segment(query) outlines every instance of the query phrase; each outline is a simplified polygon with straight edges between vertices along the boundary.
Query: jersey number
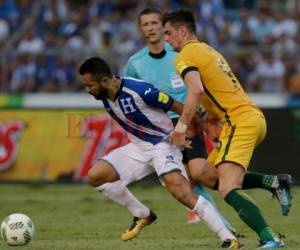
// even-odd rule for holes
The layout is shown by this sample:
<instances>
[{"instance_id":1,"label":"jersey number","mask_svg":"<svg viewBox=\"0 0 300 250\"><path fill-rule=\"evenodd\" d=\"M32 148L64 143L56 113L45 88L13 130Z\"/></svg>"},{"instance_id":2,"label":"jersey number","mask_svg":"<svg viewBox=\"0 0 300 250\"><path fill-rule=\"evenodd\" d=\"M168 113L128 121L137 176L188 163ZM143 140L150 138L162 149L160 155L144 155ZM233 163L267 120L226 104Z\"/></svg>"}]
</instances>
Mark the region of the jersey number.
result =
<instances>
[{"instance_id":1,"label":"jersey number","mask_svg":"<svg viewBox=\"0 0 300 250\"><path fill-rule=\"evenodd\" d=\"M238 81L234 74L233 73L229 66L223 59L219 58L217 59L217 63L219 67L230 79L232 83L234 88L237 88L238 86Z\"/></svg>"}]
</instances>

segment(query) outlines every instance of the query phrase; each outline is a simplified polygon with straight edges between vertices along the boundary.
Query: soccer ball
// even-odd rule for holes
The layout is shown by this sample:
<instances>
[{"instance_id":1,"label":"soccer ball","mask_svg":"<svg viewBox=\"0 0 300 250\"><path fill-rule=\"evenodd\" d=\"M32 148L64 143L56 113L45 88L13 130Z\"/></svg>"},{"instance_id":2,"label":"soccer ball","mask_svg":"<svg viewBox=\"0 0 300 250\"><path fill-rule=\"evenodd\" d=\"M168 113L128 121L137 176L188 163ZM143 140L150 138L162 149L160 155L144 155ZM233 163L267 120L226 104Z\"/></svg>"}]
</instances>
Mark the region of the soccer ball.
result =
<instances>
[{"instance_id":1,"label":"soccer ball","mask_svg":"<svg viewBox=\"0 0 300 250\"><path fill-rule=\"evenodd\" d=\"M34 225L31 219L27 216L23 214L19 213L15 213L6 217L3 221L1 225L1 236L4 241L9 245L14 246L26 245L30 242L34 235L35 230L34 229Z\"/></svg>"}]
</instances>

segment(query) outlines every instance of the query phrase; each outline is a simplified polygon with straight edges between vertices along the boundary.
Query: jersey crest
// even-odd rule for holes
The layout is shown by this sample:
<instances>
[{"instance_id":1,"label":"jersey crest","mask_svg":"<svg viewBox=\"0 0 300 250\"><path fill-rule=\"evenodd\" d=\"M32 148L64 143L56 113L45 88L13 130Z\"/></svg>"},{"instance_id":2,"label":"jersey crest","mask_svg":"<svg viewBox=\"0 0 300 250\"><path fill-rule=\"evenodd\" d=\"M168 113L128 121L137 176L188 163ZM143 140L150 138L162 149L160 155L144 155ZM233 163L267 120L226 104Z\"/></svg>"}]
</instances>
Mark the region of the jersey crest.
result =
<instances>
[{"instance_id":1,"label":"jersey crest","mask_svg":"<svg viewBox=\"0 0 300 250\"><path fill-rule=\"evenodd\" d=\"M121 105L123 109L125 114L127 114L135 112L136 110L133 105L132 102L132 98L130 97L126 97L128 98L122 98L120 99Z\"/></svg>"}]
</instances>

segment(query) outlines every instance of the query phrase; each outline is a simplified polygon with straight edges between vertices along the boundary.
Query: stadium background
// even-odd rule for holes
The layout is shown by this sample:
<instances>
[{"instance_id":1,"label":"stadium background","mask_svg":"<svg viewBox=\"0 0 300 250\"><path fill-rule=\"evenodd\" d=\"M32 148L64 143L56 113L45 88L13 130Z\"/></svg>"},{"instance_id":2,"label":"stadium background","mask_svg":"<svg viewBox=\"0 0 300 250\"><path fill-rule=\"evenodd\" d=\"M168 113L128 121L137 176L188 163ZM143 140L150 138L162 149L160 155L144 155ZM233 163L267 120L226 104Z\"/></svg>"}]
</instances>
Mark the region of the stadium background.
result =
<instances>
[{"instance_id":1,"label":"stadium background","mask_svg":"<svg viewBox=\"0 0 300 250\"><path fill-rule=\"evenodd\" d=\"M97 156L101 156L113 148L128 143L124 132L105 115L100 104L84 93L78 78L77 67L86 57L98 55L110 61L116 74L122 75L122 69L130 55L142 47L143 43L136 28L135 19L140 10L149 5L155 5L163 11L173 10L179 7L189 7L196 11L199 37L223 53L246 90L256 103L264 110L268 123L268 134L266 140L259 147L251 163L251 170L261 170L267 173L287 172L293 175L296 183L300 184L299 156L300 146L300 0L152 0L84 0L0 0L0 194L0 220L13 212L21 212L30 216L37 227L34 241L22 249L46 250L61 249L89 250L98 249L167 249L220 249L215 237L203 223L195 225L186 225L186 212L162 187L151 185L158 182L153 177L144 181L147 185L132 186L130 190L143 202L155 210L159 216L159 223L146 229L137 241L125 243L118 240L121 234L131 222L131 217L126 210L108 201L85 184L85 174ZM286 235L287 249L300 249L299 236L300 229L299 204L299 187L293 189L293 206L289 216L279 216L280 209L277 201L264 191L250 190L249 195L253 196L276 231ZM254 233L249 230L226 204L218 197L216 192L211 192L221 210L242 234L246 235L242 242L253 250L257 244ZM1 240L0 249L10 249ZM61 185L57 183L71 183L71 185Z\"/></svg>"}]
</instances>

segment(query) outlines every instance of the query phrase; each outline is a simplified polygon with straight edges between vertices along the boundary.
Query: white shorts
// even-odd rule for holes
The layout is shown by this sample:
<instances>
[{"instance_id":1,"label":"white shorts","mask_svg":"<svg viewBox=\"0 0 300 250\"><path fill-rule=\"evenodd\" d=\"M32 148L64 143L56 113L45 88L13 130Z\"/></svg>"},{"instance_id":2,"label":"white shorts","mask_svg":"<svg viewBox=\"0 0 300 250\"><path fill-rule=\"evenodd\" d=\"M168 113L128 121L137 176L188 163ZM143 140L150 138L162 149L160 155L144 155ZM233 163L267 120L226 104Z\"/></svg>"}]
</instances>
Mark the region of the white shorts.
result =
<instances>
[{"instance_id":1,"label":"white shorts","mask_svg":"<svg viewBox=\"0 0 300 250\"><path fill-rule=\"evenodd\" d=\"M159 177L175 170L179 170L183 176L188 179L187 174L184 167L182 163L182 154L178 148L174 145L171 145L165 142L162 142L156 145L151 145L148 147L140 147L134 144L135 143L130 143L122 147L116 149L112 151L109 154L97 160L104 160L110 163L115 170L118 174L121 180L122 180L127 184L137 181L154 172L156 172ZM161 177L160 180L163 184Z\"/></svg>"}]
</instances>

